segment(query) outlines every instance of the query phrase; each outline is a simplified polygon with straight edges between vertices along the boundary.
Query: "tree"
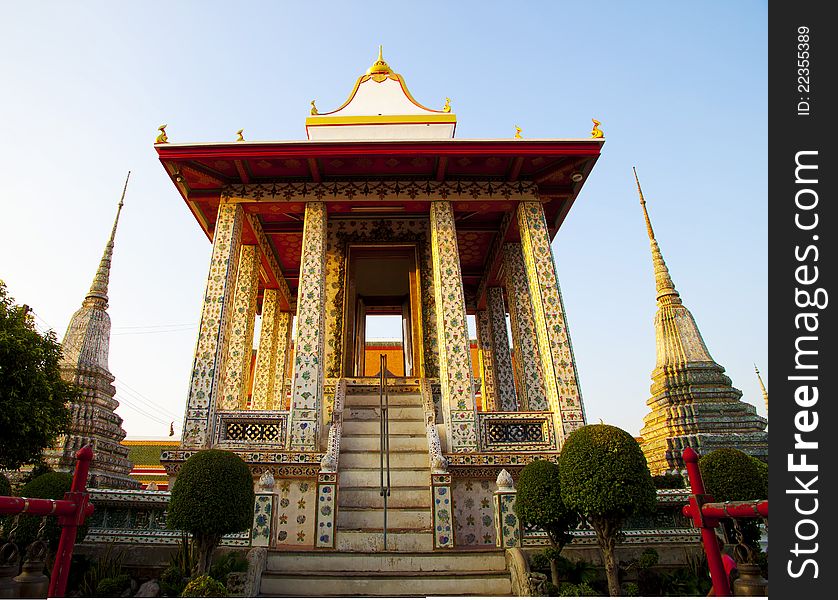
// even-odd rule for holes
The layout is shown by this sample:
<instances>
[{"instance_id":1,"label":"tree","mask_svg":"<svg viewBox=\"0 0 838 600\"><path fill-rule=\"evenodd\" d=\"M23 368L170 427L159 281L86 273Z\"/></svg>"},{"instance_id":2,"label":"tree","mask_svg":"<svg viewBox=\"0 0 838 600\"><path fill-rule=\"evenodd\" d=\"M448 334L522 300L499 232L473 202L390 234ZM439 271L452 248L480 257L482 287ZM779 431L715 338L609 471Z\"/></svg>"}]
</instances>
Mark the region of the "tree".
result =
<instances>
[{"instance_id":1,"label":"tree","mask_svg":"<svg viewBox=\"0 0 838 600\"><path fill-rule=\"evenodd\" d=\"M67 430L70 414L66 405L80 396L75 386L62 380L59 370L61 347L52 331L43 336L35 329L34 321L26 306L17 306L7 293L5 284L0 280L0 432L0 468L15 469L24 464L39 462L43 449L52 445L56 437Z\"/></svg>"},{"instance_id":2,"label":"tree","mask_svg":"<svg viewBox=\"0 0 838 600\"><path fill-rule=\"evenodd\" d=\"M552 583L559 587L558 558L564 545L572 541L573 535L569 532L581 521L578 512L568 509L561 497L559 466L554 463L543 460L537 460L528 464L521 472L518 482L517 495L514 509L518 517L522 522L538 526L546 532L553 551L547 553L550 563Z\"/></svg>"},{"instance_id":3,"label":"tree","mask_svg":"<svg viewBox=\"0 0 838 600\"><path fill-rule=\"evenodd\" d=\"M589 425L572 432L565 441L559 460L561 491L562 499L569 509L578 511L594 529L605 568L610 596L620 596L620 587L617 564L614 551L618 536L627 517L637 513L654 511L656 492L645 458L637 442L629 433L611 425Z\"/></svg>"},{"instance_id":4,"label":"tree","mask_svg":"<svg viewBox=\"0 0 838 600\"><path fill-rule=\"evenodd\" d=\"M183 465L173 486L169 505L168 528L179 529L192 533L198 558L197 575L208 572L213 551L224 534L240 532L249 528L252 523L255 497L252 477L246 463L233 452L219 450L205 450L192 455Z\"/></svg>"},{"instance_id":5,"label":"tree","mask_svg":"<svg viewBox=\"0 0 838 600\"><path fill-rule=\"evenodd\" d=\"M714 501L747 501L768 499L768 468L767 464L737 449L731 448L720 448L709 453L699 459L699 465L706 492L714 497ZM752 552L758 553L760 533L758 520L750 519L740 519L739 528L742 534L742 540ZM731 533L730 527L734 520L727 521L727 534ZM754 560L753 556L739 556L739 559Z\"/></svg>"}]
</instances>

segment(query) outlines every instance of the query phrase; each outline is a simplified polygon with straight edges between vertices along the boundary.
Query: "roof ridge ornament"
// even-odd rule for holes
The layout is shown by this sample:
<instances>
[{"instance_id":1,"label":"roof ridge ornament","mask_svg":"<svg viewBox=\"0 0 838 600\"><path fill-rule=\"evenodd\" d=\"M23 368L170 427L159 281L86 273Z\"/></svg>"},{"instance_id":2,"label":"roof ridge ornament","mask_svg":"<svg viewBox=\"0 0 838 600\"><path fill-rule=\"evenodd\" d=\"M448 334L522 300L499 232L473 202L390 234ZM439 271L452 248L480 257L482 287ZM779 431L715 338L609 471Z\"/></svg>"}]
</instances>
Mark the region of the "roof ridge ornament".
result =
<instances>
[{"instance_id":1,"label":"roof ridge ornament","mask_svg":"<svg viewBox=\"0 0 838 600\"><path fill-rule=\"evenodd\" d=\"M367 75L370 75L374 82L381 83L390 75L394 73L388 64L383 58L383 46L379 44L379 51L378 58L367 71Z\"/></svg>"},{"instance_id":2,"label":"roof ridge ornament","mask_svg":"<svg viewBox=\"0 0 838 600\"><path fill-rule=\"evenodd\" d=\"M591 132L591 137L597 139L604 138L604 132L599 129L601 122L595 119L592 119L593 124L593 128Z\"/></svg>"}]
</instances>

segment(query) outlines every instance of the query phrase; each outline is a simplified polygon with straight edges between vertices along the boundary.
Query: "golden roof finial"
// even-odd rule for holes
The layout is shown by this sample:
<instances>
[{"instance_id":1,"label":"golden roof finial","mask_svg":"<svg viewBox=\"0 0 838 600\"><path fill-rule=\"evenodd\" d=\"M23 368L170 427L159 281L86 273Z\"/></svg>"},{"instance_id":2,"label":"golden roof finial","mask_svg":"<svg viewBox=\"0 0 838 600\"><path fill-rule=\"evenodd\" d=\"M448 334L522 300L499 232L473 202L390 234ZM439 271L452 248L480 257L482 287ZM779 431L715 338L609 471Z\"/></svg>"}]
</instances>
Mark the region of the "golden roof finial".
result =
<instances>
[{"instance_id":1,"label":"golden roof finial","mask_svg":"<svg viewBox=\"0 0 838 600\"><path fill-rule=\"evenodd\" d=\"M765 404L766 410L766 416L768 413L768 393L756 364L754 364L756 374L758 378L759 383L762 393Z\"/></svg>"},{"instance_id":2,"label":"golden roof finial","mask_svg":"<svg viewBox=\"0 0 838 600\"><path fill-rule=\"evenodd\" d=\"M657 296L659 302L664 298L668 298L667 302L671 304L681 304L680 297L675 287L655 237L651 222L646 208L646 204L635 168L633 167L634 174L646 225L650 243L656 284Z\"/></svg>"},{"instance_id":3,"label":"golden roof finial","mask_svg":"<svg viewBox=\"0 0 838 600\"><path fill-rule=\"evenodd\" d=\"M165 130L168 125L164 124L157 128L159 132L160 132L155 141L155 143L167 143L168 139Z\"/></svg>"},{"instance_id":4,"label":"golden roof finial","mask_svg":"<svg viewBox=\"0 0 838 600\"><path fill-rule=\"evenodd\" d=\"M241 129L236 132L237 136L236 142L237 141L238 142L242 141L245 141L243 137L243 129Z\"/></svg>"},{"instance_id":5,"label":"golden roof finial","mask_svg":"<svg viewBox=\"0 0 838 600\"><path fill-rule=\"evenodd\" d=\"M443 107L442 112L446 113L450 113L451 111L451 99L447 97L446 96L446 101Z\"/></svg>"},{"instance_id":6,"label":"golden roof finial","mask_svg":"<svg viewBox=\"0 0 838 600\"><path fill-rule=\"evenodd\" d=\"M515 125L515 131L514 138L517 139L522 139L522 128L517 125Z\"/></svg>"},{"instance_id":7,"label":"golden roof finial","mask_svg":"<svg viewBox=\"0 0 838 600\"><path fill-rule=\"evenodd\" d=\"M593 124L593 128L591 132L591 138L604 138L604 134L599 128L600 123L597 119L592 119Z\"/></svg>"},{"instance_id":8,"label":"golden roof finial","mask_svg":"<svg viewBox=\"0 0 838 600\"><path fill-rule=\"evenodd\" d=\"M392 70L383 58L383 46L379 44L379 51L378 58L367 71L367 75L371 75L374 81L380 83L388 76L392 74Z\"/></svg>"},{"instance_id":9,"label":"golden roof finial","mask_svg":"<svg viewBox=\"0 0 838 600\"><path fill-rule=\"evenodd\" d=\"M319 114L317 108L315 104L315 100L312 100L310 104L311 104L310 114L313 116Z\"/></svg>"}]
</instances>

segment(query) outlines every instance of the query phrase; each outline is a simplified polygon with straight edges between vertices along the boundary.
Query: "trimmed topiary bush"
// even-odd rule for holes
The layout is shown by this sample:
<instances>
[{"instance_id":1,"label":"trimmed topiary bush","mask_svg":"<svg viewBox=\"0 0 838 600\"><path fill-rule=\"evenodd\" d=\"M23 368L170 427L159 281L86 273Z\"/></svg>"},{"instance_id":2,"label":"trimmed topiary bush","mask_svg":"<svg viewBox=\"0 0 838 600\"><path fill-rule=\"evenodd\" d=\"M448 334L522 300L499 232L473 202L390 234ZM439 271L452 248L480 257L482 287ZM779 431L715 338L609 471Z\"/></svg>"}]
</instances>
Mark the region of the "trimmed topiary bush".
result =
<instances>
[{"instance_id":1,"label":"trimmed topiary bush","mask_svg":"<svg viewBox=\"0 0 838 600\"><path fill-rule=\"evenodd\" d=\"M684 480L684 477L679 474L665 474L663 475L657 475L652 477L656 489L683 489L689 487Z\"/></svg>"},{"instance_id":2,"label":"trimmed topiary bush","mask_svg":"<svg viewBox=\"0 0 838 600\"><path fill-rule=\"evenodd\" d=\"M208 575L201 575L188 582L180 597L227 597L227 592L225 586Z\"/></svg>"},{"instance_id":3,"label":"trimmed topiary bush","mask_svg":"<svg viewBox=\"0 0 838 600\"><path fill-rule=\"evenodd\" d=\"M21 488L19 496L28 498L63 499L65 494L70 491L72 477L69 473L55 472L47 472L35 478ZM15 542L19 548L24 549L35 540L41 523L41 517L21 515L15 537ZM57 517L52 516L47 518L47 523L45 529L45 538L52 552L57 549L61 531ZM87 532L87 524L78 529L76 541L81 543ZM7 517L7 530L13 517Z\"/></svg>"},{"instance_id":4,"label":"trimmed topiary bush","mask_svg":"<svg viewBox=\"0 0 838 600\"><path fill-rule=\"evenodd\" d=\"M126 589L130 589L131 583L130 575L123 574L116 577L111 577L103 579L99 582L96 588L96 597L107 598L117 598L121 596Z\"/></svg>"},{"instance_id":5,"label":"trimmed topiary bush","mask_svg":"<svg viewBox=\"0 0 838 600\"><path fill-rule=\"evenodd\" d=\"M578 512L569 509L562 500L560 482L559 465L543 460L537 460L530 463L522 470L518 480L517 493L514 509L519 519L525 523L538 526L546 532L552 548L545 553L550 562L551 576L554 585L559 586L559 578L556 560L565 544L573 540L573 535L569 532L581 521Z\"/></svg>"},{"instance_id":6,"label":"trimmed topiary bush","mask_svg":"<svg viewBox=\"0 0 838 600\"><path fill-rule=\"evenodd\" d=\"M763 500L768 497L768 466L764 463L739 450L732 448L722 448L712 451L699 459L699 466L707 494L713 495L716 501L734 501Z\"/></svg>"},{"instance_id":7,"label":"trimmed topiary bush","mask_svg":"<svg viewBox=\"0 0 838 600\"><path fill-rule=\"evenodd\" d=\"M205 450L192 455L183 465L172 488L168 514L168 528L178 529L192 533L197 557L196 573L202 574L207 572L213 551L224 534L240 532L249 528L252 524L255 495L251 473L245 462L234 453L220 450Z\"/></svg>"},{"instance_id":8,"label":"trimmed topiary bush","mask_svg":"<svg viewBox=\"0 0 838 600\"><path fill-rule=\"evenodd\" d=\"M614 554L614 548L625 519L633 514L654 511L656 497L655 488L644 456L637 442L628 432L613 426L601 424L584 426L569 435L562 449L559 461L562 500L569 509L579 511L595 531L608 581L609 594L617 597L620 593L620 587L617 563Z\"/></svg>"}]
</instances>

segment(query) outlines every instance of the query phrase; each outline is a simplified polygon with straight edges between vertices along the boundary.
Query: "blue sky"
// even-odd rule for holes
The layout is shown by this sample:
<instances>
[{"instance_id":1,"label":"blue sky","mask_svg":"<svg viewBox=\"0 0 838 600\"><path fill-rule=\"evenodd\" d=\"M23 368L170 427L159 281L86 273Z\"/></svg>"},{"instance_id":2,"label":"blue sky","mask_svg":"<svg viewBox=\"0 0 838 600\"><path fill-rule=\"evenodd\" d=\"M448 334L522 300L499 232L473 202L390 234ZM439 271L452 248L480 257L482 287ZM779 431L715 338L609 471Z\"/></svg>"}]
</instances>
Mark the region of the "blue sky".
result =
<instances>
[{"instance_id":1,"label":"blue sky","mask_svg":"<svg viewBox=\"0 0 838 600\"><path fill-rule=\"evenodd\" d=\"M133 171L116 245L110 293L113 330L110 361L129 436L164 436L172 419L178 429L186 396L210 246L159 163L152 146L158 124L167 123L171 142L232 141L243 126L247 140L304 139L304 120L313 97L322 113L340 105L383 43L385 58L422 104L441 107L447 95L458 117L457 138L508 138L519 124L526 138L589 137L592 117L601 121L606 140L602 156L553 244L589 422L604 421L639 433L654 362L654 287L649 249L630 167L638 168L658 240L684 302L695 316L711 353L762 415L765 411L752 367L757 362L767 383L767 7L765 2L445 2L414 3L148 2L126 5L110 2L5 2L0 5L0 73L0 274L19 303L26 302L60 337L87 291L107 237L126 171Z\"/></svg>"}]
</instances>

